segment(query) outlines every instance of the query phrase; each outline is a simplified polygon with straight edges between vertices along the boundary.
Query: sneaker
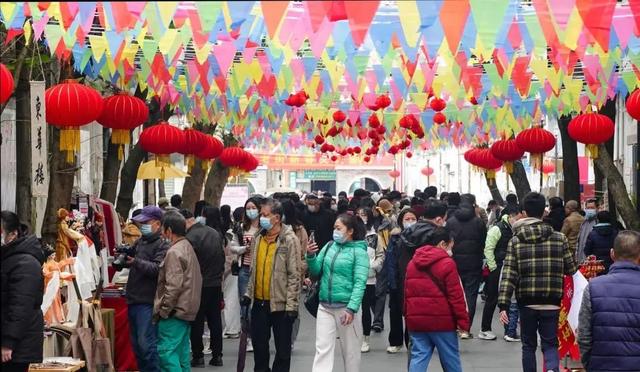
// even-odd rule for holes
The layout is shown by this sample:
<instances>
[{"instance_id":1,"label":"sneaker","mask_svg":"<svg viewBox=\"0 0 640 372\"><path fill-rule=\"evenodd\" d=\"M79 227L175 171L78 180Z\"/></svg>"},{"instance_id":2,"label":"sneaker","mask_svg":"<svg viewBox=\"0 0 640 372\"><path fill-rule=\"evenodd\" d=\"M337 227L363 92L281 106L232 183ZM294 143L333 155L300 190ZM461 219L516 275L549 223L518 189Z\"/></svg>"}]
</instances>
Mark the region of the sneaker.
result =
<instances>
[{"instance_id":1,"label":"sneaker","mask_svg":"<svg viewBox=\"0 0 640 372\"><path fill-rule=\"evenodd\" d=\"M518 335L513 336L505 335L504 338L505 341L510 342L521 342L521 340Z\"/></svg>"},{"instance_id":2,"label":"sneaker","mask_svg":"<svg viewBox=\"0 0 640 372\"><path fill-rule=\"evenodd\" d=\"M226 332L223 336L224 339L237 339L241 336L240 335L239 333L231 334L226 334Z\"/></svg>"},{"instance_id":3,"label":"sneaker","mask_svg":"<svg viewBox=\"0 0 640 372\"><path fill-rule=\"evenodd\" d=\"M473 339L473 334L469 333L471 332L461 331L459 334L460 339L464 340Z\"/></svg>"},{"instance_id":4,"label":"sneaker","mask_svg":"<svg viewBox=\"0 0 640 372\"><path fill-rule=\"evenodd\" d=\"M497 338L497 336L491 331L482 331L478 334L478 338L480 339L487 340L496 340Z\"/></svg>"},{"instance_id":5,"label":"sneaker","mask_svg":"<svg viewBox=\"0 0 640 372\"><path fill-rule=\"evenodd\" d=\"M204 358L195 358L191 360L191 367L196 368L204 368L205 366Z\"/></svg>"},{"instance_id":6,"label":"sneaker","mask_svg":"<svg viewBox=\"0 0 640 372\"><path fill-rule=\"evenodd\" d=\"M209 348L205 348L203 352L204 355L210 355L212 354L212 350Z\"/></svg>"},{"instance_id":7,"label":"sneaker","mask_svg":"<svg viewBox=\"0 0 640 372\"><path fill-rule=\"evenodd\" d=\"M247 347L246 351L249 352L253 352L253 348L252 343L249 339L247 343Z\"/></svg>"},{"instance_id":8,"label":"sneaker","mask_svg":"<svg viewBox=\"0 0 640 372\"><path fill-rule=\"evenodd\" d=\"M389 346L386 351L390 354L393 354L401 352L402 348L402 346Z\"/></svg>"},{"instance_id":9,"label":"sneaker","mask_svg":"<svg viewBox=\"0 0 640 372\"><path fill-rule=\"evenodd\" d=\"M380 327L382 326L375 324L377 325L373 325L371 329L375 332L377 333L381 333L383 331L383 327Z\"/></svg>"},{"instance_id":10,"label":"sneaker","mask_svg":"<svg viewBox=\"0 0 640 372\"><path fill-rule=\"evenodd\" d=\"M369 336L364 336L364 339L361 348L361 352L363 353L367 353L370 351Z\"/></svg>"},{"instance_id":11,"label":"sneaker","mask_svg":"<svg viewBox=\"0 0 640 372\"><path fill-rule=\"evenodd\" d=\"M209 361L209 365L214 366L223 366L222 356L216 356L218 357L214 357Z\"/></svg>"}]
</instances>

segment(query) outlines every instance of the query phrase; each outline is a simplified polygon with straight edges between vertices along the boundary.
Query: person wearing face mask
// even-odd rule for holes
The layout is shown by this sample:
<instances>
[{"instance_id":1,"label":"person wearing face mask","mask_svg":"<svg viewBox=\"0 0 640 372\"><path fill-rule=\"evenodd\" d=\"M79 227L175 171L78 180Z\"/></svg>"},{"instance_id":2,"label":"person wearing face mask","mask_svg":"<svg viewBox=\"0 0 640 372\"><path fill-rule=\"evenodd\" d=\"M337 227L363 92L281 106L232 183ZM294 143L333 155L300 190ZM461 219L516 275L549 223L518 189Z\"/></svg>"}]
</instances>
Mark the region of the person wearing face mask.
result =
<instances>
[{"instance_id":1,"label":"person wearing face mask","mask_svg":"<svg viewBox=\"0 0 640 372\"><path fill-rule=\"evenodd\" d=\"M28 371L30 363L38 363L42 361L44 340L43 336L44 322L41 306L44 290L44 280L42 268L45 258L40 242L35 236L27 233L26 226L22 225L15 213L8 211L1 211L1 234L2 240L0 249L1 303L2 326L1 333L2 371Z\"/></svg>"},{"instance_id":2,"label":"person wearing face mask","mask_svg":"<svg viewBox=\"0 0 640 372\"><path fill-rule=\"evenodd\" d=\"M447 227L436 227L431 234L427 245L417 250L407 268L404 301L405 314L412 345L409 372L423 372L427 370L434 348L437 348L443 370L450 372L462 372L456 331L470 332L470 323L463 290L454 260L450 256L454 241L451 233Z\"/></svg>"},{"instance_id":3,"label":"person wearing face mask","mask_svg":"<svg viewBox=\"0 0 640 372\"><path fill-rule=\"evenodd\" d=\"M298 315L298 305L301 286L301 276L299 268L300 256L300 243L292 228L282 222L284 211L281 203L273 199L266 199L261 207L260 220L261 231L251 242L252 258L252 270L247 290L242 299L242 306L250 306L253 301L251 312L251 331L255 363L254 372L286 372L290 370L293 323ZM269 341L273 330L276 352L273 364L270 369Z\"/></svg>"},{"instance_id":4,"label":"person wearing face mask","mask_svg":"<svg viewBox=\"0 0 640 372\"><path fill-rule=\"evenodd\" d=\"M212 353L212 358L208 364L215 366L222 366L222 332L221 303L223 299L222 292L222 278L224 271L225 255L222 244L222 238L216 230L204 224L197 223L189 210L183 209L179 212L185 219L187 231L185 237L191 244L198 260L202 278L202 284L200 306L196 317L192 324L190 337L191 341L192 358L191 367L204 367L204 347L203 342L204 322L206 318L210 333L210 342Z\"/></svg>"},{"instance_id":5,"label":"person wearing face mask","mask_svg":"<svg viewBox=\"0 0 640 372\"><path fill-rule=\"evenodd\" d=\"M394 354L402 351L402 345L408 343L408 339L405 339L405 335L403 323L403 308L401 299L402 297L399 292L399 275L397 267L398 257L398 252L401 236L401 232L410 228L417 223L418 215L416 211L412 209L405 209L398 215L397 226L391 231L381 274L386 277L389 293L389 317L390 327L388 339L389 345L387 349L387 353Z\"/></svg>"},{"instance_id":6,"label":"person wearing face mask","mask_svg":"<svg viewBox=\"0 0 640 372\"><path fill-rule=\"evenodd\" d=\"M486 300L482 316L481 332L477 335L480 339L489 340L494 340L498 337L492 331L492 319L497 305L499 280L503 262L506 256L507 248L509 242L513 236L512 229L513 224L523 216L519 207L507 206L502 216L502 220L490 228L487 234L484 247L484 255L490 272L485 287ZM515 333L509 334L505 333L504 339L509 342L515 342L520 340Z\"/></svg>"},{"instance_id":7,"label":"person wearing face mask","mask_svg":"<svg viewBox=\"0 0 640 372\"><path fill-rule=\"evenodd\" d=\"M333 370L335 353L336 333L339 337L343 358L345 372L356 372L360 370L362 338L362 313L360 309L366 287L370 263L365 240L366 228L360 219L353 215L343 214L338 217L334 225L333 240L320 251L317 244L309 243L306 256L310 275L315 278L319 278L319 304L316 325L316 350L312 372L328 372Z\"/></svg>"},{"instance_id":8,"label":"person wearing face mask","mask_svg":"<svg viewBox=\"0 0 640 372\"><path fill-rule=\"evenodd\" d=\"M313 233L315 240L319 247L324 247L332 238L332 227L336 218L335 214L329 210L322 208L320 199L314 195L310 194L305 200L307 206L307 210L303 217L303 223L307 233L311 235Z\"/></svg>"},{"instance_id":9,"label":"person wearing face mask","mask_svg":"<svg viewBox=\"0 0 640 372\"><path fill-rule=\"evenodd\" d=\"M141 213L131 219L139 226L142 236L135 242L136 257L128 257L127 265L129 273L125 290L128 307L128 317L131 340L138 366L141 371L160 371L160 366L157 345L157 325L152 323L154 297L156 292L159 270L170 245L161 236L160 229L163 212L158 206L151 205L143 207Z\"/></svg>"},{"instance_id":10,"label":"person wearing face mask","mask_svg":"<svg viewBox=\"0 0 640 372\"><path fill-rule=\"evenodd\" d=\"M585 260L586 256L584 252L585 246L589 235L592 231L597 222L596 217L599 208L598 199L589 199L585 202L584 211L585 213L584 220L580 226L578 237L576 253L576 262L581 263Z\"/></svg>"}]
</instances>

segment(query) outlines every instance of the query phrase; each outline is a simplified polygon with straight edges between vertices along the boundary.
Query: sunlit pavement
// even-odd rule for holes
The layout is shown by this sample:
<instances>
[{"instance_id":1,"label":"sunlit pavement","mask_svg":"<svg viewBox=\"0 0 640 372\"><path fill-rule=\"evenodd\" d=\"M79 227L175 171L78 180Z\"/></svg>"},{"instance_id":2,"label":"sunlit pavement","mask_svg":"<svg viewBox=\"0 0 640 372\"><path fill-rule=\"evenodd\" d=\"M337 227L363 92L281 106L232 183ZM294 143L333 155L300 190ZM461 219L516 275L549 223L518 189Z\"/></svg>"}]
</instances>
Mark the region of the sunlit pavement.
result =
<instances>
[{"instance_id":1,"label":"sunlit pavement","mask_svg":"<svg viewBox=\"0 0 640 372\"><path fill-rule=\"evenodd\" d=\"M507 343L502 339L503 329L498 320L498 314L496 310L493 325L493 330L499 338L494 341L488 341L476 339L460 341L460 346L463 370L471 372L498 372L521 371L521 343ZM381 334L371 333L371 352L363 354L361 371L368 372L398 372L406 370L407 356L406 349L396 354L387 354L386 349L388 345L387 337L388 333L386 328ZM297 371L306 372L311 370L315 349L315 319L308 314L304 308L301 311L302 320L299 335L293 351L291 372ZM238 340L224 340L224 367L211 367L207 365L206 369L192 369L196 371L200 370L215 371L236 371L236 366L238 351ZM484 304L479 300L472 329L474 336L479 332L482 311ZM437 354L431 360L428 371L442 371ZM342 372L342 358L340 348L337 345L335 372ZM253 353L247 353L247 361L245 371L253 372ZM542 360L540 352L538 358L539 367ZM209 356L204 360L208 362ZM272 346L272 358L274 351Z\"/></svg>"}]
</instances>

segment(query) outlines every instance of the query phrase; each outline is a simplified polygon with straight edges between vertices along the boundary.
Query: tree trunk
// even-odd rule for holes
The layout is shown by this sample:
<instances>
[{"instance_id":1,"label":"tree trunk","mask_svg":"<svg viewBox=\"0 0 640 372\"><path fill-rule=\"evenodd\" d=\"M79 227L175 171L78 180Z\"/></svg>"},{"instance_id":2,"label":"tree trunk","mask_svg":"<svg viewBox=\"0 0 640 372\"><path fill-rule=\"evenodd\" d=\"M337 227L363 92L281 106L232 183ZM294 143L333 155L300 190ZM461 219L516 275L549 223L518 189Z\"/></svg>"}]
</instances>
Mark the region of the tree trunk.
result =
<instances>
[{"instance_id":1,"label":"tree trunk","mask_svg":"<svg viewBox=\"0 0 640 372\"><path fill-rule=\"evenodd\" d=\"M69 208L74 182L74 177L75 173L78 169L75 163L71 164L67 163L65 152L59 150L60 134L60 129L52 126L49 129L52 139L51 143L50 170L49 190L42 229L42 238L48 243L54 246L57 236L57 211L61 208Z\"/></svg>"},{"instance_id":2,"label":"tree trunk","mask_svg":"<svg viewBox=\"0 0 640 372\"><path fill-rule=\"evenodd\" d=\"M205 179L205 173L202 167L202 160L197 158L196 157L190 177L186 178L182 194L182 207L188 210L193 211L195 207L195 203L200 200Z\"/></svg>"},{"instance_id":3,"label":"tree trunk","mask_svg":"<svg viewBox=\"0 0 640 372\"><path fill-rule=\"evenodd\" d=\"M607 116L615 123L616 115L616 100L615 98L612 100L608 100L603 106L600 111L600 113ZM613 216L617 216L616 200L612 192L609 188L609 183L607 180L607 185L608 193L607 197L608 201L608 210ZM604 146L612 159L613 161L615 135L614 137L613 135L609 141L605 142ZM600 179L602 181L603 174L599 170L596 174L596 180Z\"/></svg>"},{"instance_id":4,"label":"tree trunk","mask_svg":"<svg viewBox=\"0 0 640 372\"><path fill-rule=\"evenodd\" d=\"M531 189L524 166L520 160L513 162L513 172L509 175L513 183L519 200L523 200L524 196L530 192L531 192Z\"/></svg>"},{"instance_id":5,"label":"tree trunk","mask_svg":"<svg viewBox=\"0 0 640 372\"><path fill-rule=\"evenodd\" d=\"M504 200L497 186L496 180L494 179L489 179L485 172L485 177L487 184L492 196L492 199L496 201L499 205L504 205Z\"/></svg>"},{"instance_id":6,"label":"tree trunk","mask_svg":"<svg viewBox=\"0 0 640 372\"><path fill-rule=\"evenodd\" d=\"M635 210L633 204L630 199L623 177L615 165L612 158L607 150L605 145L602 144L598 146L599 157L594 160L595 165L605 177L607 181L608 188L612 195L616 203L619 212L627 228L640 231L640 216Z\"/></svg>"},{"instance_id":7,"label":"tree trunk","mask_svg":"<svg viewBox=\"0 0 640 372\"><path fill-rule=\"evenodd\" d=\"M107 154L103 164L103 180L100 193L100 198L109 202L115 203L117 194L118 178L121 160L118 157L118 146L110 142L110 129L104 127L103 132L103 138L108 139Z\"/></svg>"},{"instance_id":8,"label":"tree trunk","mask_svg":"<svg viewBox=\"0 0 640 372\"><path fill-rule=\"evenodd\" d=\"M20 76L16 75L17 85L15 92L16 124L15 132L16 140L16 212L22 221L28 222L30 226L35 226L35 220L32 220L32 192L31 188L32 168L31 126L30 93L29 74L28 69L21 69ZM22 42L22 48L30 49L33 47L26 47Z\"/></svg>"},{"instance_id":9,"label":"tree trunk","mask_svg":"<svg viewBox=\"0 0 640 372\"><path fill-rule=\"evenodd\" d=\"M558 125L560 132L562 146L563 162L563 174L564 190L563 197L565 201L573 200L580 201L580 193L579 172L577 150L577 145L575 141L569 137L568 130L568 126L572 116L563 115L558 120Z\"/></svg>"},{"instance_id":10,"label":"tree trunk","mask_svg":"<svg viewBox=\"0 0 640 372\"><path fill-rule=\"evenodd\" d=\"M144 159L146 153L139 144L136 144L130 151L127 159L124 164L120 173L120 189L118 194L116 210L119 215L126 219L128 216L133 203L133 191L136 184L138 168Z\"/></svg>"},{"instance_id":11,"label":"tree trunk","mask_svg":"<svg viewBox=\"0 0 640 372\"><path fill-rule=\"evenodd\" d=\"M222 165L219 160L215 160L212 164L205 184L204 195L204 199L213 206L220 206L222 194L228 180L230 169Z\"/></svg>"}]
</instances>

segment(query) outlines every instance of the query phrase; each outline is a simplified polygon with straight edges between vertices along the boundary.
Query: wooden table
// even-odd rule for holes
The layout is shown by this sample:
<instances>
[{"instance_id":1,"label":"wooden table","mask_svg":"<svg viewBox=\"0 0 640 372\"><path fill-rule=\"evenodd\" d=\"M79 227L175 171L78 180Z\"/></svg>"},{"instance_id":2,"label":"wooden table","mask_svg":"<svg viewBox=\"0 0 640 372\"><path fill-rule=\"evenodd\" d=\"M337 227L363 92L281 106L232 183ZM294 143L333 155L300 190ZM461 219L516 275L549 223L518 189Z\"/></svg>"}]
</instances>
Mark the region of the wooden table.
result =
<instances>
[{"instance_id":1,"label":"wooden table","mask_svg":"<svg viewBox=\"0 0 640 372\"><path fill-rule=\"evenodd\" d=\"M85 361L78 361L76 364L65 367L45 367L37 368L38 364L31 364L29 368L29 372L73 372L78 371L84 367L85 367Z\"/></svg>"}]
</instances>

